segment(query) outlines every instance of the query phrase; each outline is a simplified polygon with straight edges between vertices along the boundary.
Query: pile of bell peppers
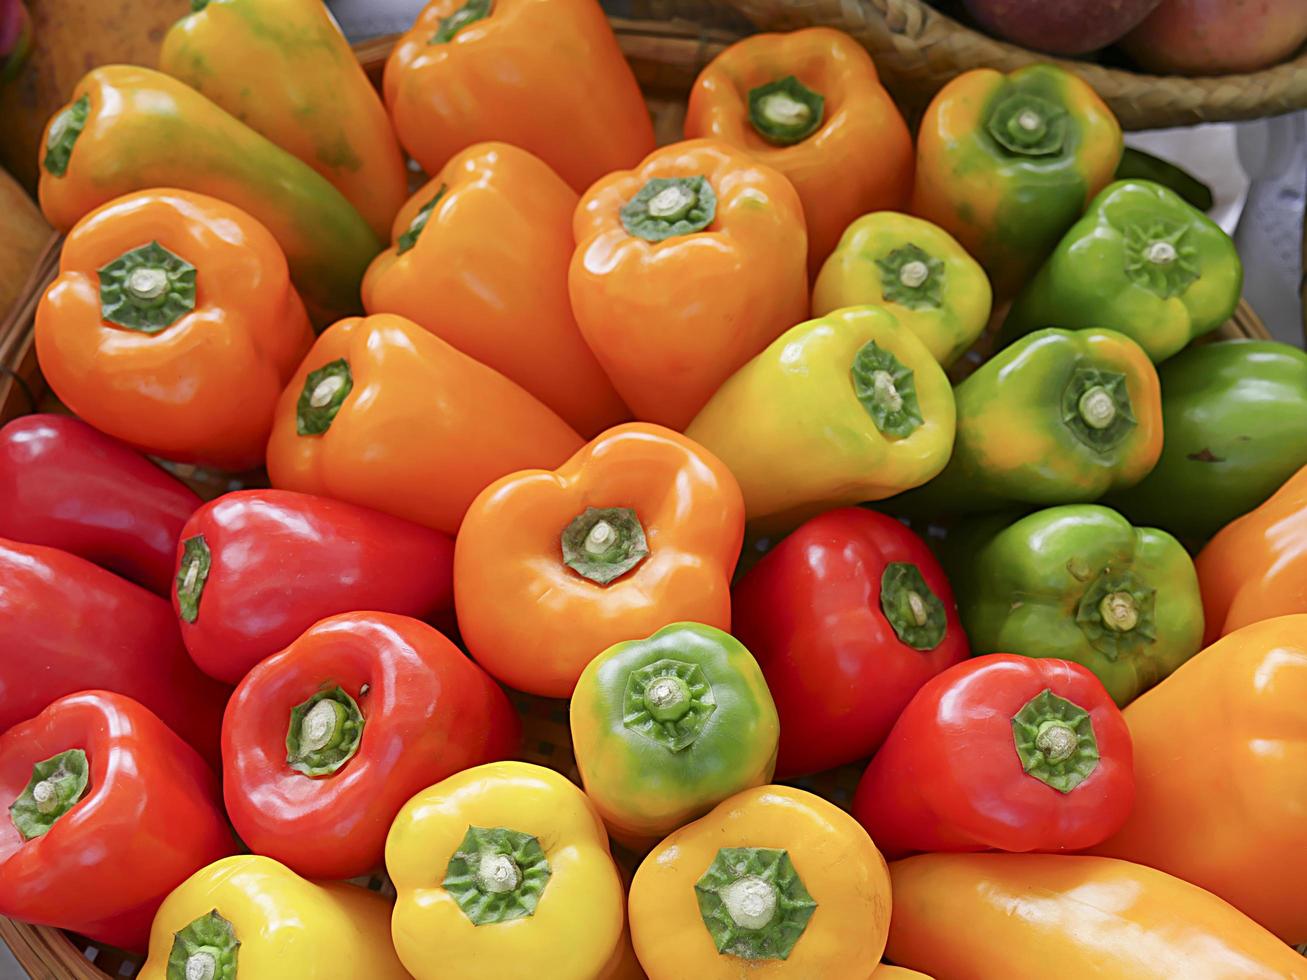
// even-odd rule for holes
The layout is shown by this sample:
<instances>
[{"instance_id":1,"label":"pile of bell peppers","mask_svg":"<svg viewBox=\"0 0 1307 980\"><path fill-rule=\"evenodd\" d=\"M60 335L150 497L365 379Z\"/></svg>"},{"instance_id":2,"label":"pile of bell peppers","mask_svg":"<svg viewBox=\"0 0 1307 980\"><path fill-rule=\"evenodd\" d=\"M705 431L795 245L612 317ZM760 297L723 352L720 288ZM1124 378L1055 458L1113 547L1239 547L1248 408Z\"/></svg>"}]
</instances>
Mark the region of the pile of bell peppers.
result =
<instances>
[{"instance_id":1,"label":"pile of bell peppers","mask_svg":"<svg viewBox=\"0 0 1307 980\"><path fill-rule=\"evenodd\" d=\"M1171 189L1141 178L1118 179L1122 130L1088 83L1056 66L964 72L939 91L913 135L859 42L827 28L750 36L712 57L689 91L681 141L655 130L616 35L592 0L432 0L396 44L376 90L319 0L198 0L164 39L158 68L96 67L51 120L41 152L41 207L65 237L58 274L35 311L35 352L60 408L0 426L0 913L143 955L146 980L449 980L1003 979L1030 976L1306 978L1307 779L1307 354L1273 341L1209 341L1239 302L1243 268L1226 233Z\"/></svg>"}]
</instances>

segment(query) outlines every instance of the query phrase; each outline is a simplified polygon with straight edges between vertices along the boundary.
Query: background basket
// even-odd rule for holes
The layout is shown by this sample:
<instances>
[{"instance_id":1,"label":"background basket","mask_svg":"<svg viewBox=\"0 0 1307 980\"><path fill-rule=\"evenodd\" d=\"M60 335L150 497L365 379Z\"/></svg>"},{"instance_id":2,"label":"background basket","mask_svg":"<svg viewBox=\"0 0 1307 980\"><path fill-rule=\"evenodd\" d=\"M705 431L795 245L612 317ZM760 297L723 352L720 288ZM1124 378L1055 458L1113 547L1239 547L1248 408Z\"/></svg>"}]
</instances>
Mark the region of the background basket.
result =
<instances>
[{"instance_id":1,"label":"background basket","mask_svg":"<svg viewBox=\"0 0 1307 980\"><path fill-rule=\"evenodd\" d=\"M1082 77L1108 103L1127 131L1262 117L1307 107L1307 49L1288 62L1254 73L1206 77L1155 76L1081 61L1061 59L1012 45L971 29L919 0L726 0L761 30L785 30L820 24L838 28L858 39L871 53L882 78L906 113L918 114L941 87L960 72L983 66L1008 71L1037 62L1052 62Z\"/></svg>"},{"instance_id":2,"label":"background basket","mask_svg":"<svg viewBox=\"0 0 1307 980\"><path fill-rule=\"evenodd\" d=\"M701 21L689 19L700 5L682 1L639 5L643 10L686 15L657 20L612 19L624 51L644 89L660 144L680 139L685 97L700 69L739 35L738 26L722 16L720 7ZM34 348L34 314L37 303L57 271L60 237L53 235L36 262L14 307L0 324L0 425L16 416L40 410L60 411L40 376ZM0 918L0 938L35 980L100 980L135 977L141 959L58 930ZM579 782L572 753L566 702L513 693L513 700L524 720L523 759L553 768ZM847 808L862 769L854 764L793 782ZM1234 317L1211 336L1222 338L1269 338L1265 327L1247 304L1242 302ZM357 57L375 80L395 39L386 37L356 45ZM232 487L229 479L185 468L172 467L208 499ZM919 13L926 8L901 0L888 4L878 0L869 4L833 3L829 6L855 11L913 7ZM962 364L973 366L985 355L984 341ZM819 8L817 3L775 4L793 10ZM381 877L366 882L373 890L385 890L389 884ZM634 856L617 852L629 871L634 866ZM755 8L771 5L752 3Z\"/></svg>"}]
</instances>

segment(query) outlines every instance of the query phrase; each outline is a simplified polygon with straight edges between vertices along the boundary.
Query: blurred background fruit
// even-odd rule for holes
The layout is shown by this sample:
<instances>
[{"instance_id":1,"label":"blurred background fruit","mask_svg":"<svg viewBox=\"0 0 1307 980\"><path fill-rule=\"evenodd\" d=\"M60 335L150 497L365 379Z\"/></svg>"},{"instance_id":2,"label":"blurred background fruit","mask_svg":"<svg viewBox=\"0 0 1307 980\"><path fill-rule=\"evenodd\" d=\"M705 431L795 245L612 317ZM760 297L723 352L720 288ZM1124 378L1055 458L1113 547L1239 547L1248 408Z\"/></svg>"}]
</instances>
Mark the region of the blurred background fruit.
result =
<instances>
[{"instance_id":1,"label":"blurred background fruit","mask_svg":"<svg viewBox=\"0 0 1307 980\"><path fill-rule=\"evenodd\" d=\"M978 24L988 32L1025 47L1060 55L1076 55L1092 52L1116 41L1137 25L1158 6L1158 0L995 0L964 0L965 7Z\"/></svg>"},{"instance_id":2,"label":"blurred background fruit","mask_svg":"<svg viewBox=\"0 0 1307 980\"><path fill-rule=\"evenodd\" d=\"M1302 0L1164 0L1143 22L1122 40L1122 46L1142 68L1162 74L1204 75L1254 71L1278 63L1296 51L1307 39L1307 3Z\"/></svg>"}]
</instances>

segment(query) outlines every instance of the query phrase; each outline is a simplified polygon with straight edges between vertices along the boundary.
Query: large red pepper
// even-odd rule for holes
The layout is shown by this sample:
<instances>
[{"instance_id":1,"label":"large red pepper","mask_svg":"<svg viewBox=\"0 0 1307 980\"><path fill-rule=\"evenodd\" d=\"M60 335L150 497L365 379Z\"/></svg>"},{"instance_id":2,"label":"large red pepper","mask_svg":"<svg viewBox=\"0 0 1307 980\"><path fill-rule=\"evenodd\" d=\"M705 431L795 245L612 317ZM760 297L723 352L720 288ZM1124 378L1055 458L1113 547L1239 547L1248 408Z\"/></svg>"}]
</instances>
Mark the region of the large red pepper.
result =
<instances>
[{"instance_id":1,"label":"large red pepper","mask_svg":"<svg viewBox=\"0 0 1307 980\"><path fill-rule=\"evenodd\" d=\"M286 647L310 626L327 616L355 610L376 610L427 618L452 608L453 540L441 533L364 507L306 494L279 490L252 490L229 493L205 505L187 522L177 548L177 573L173 597L187 650L204 672L234 684L262 659Z\"/></svg>"},{"instance_id":2,"label":"large red pepper","mask_svg":"<svg viewBox=\"0 0 1307 980\"><path fill-rule=\"evenodd\" d=\"M0 821L0 915L74 931L97 941L133 950L145 949L154 913L165 897L195 871L233 852L236 846L222 812L217 779L199 755L139 702L107 691L86 691L57 700L35 718L9 729L0 739L0 805L9 811L9 819Z\"/></svg>"},{"instance_id":3,"label":"large red pepper","mask_svg":"<svg viewBox=\"0 0 1307 980\"><path fill-rule=\"evenodd\" d=\"M74 417L45 414L22 416L0 429L0 535L19 541L62 549L120 574L158 594L167 596L172 583L176 545L185 521L201 505L201 499L186 486L134 450Z\"/></svg>"},{"instance_id":4,"label":"large red pepper","mask_svg":"<svg viewBox=\"0 0 1307 980\"><path fill-rule=\"evenodd\" d=\"M239 835L256 853L271 856L308 878L347 878L364 874L382 863L387 832L397 813L416 792L462 770L513 756L520 742L520 722L505 694L492 679L435 629L408 617L373 612L334 616L314 626L282 652L260 663L238 686L226 714L223 733L224 791L228 811Z\"/></svg>"},{"instance_id":5,"label":"large red pepper","mask_svg":"<svg viewBox=\"0 0 1307 980\"><path fill-rule=\"evenodd\" d=\"M737 583L733 596L732 629L760 663L774 697L781 723L777 778L786 778L867 758L881 744L904 706L925 681L969 654L948 580L924 542L899 521L862 508L841 508L813 518L785 538Z\"/></svg>"},{"instance_id":6,"label":"large red pepper","mask_svg":"<svg viewBox=\"0 0 1307 980\"><path fill-rule=\"evenodd\" d=\"M1100 681L1087 669L1069 661L992 653L954 666L925 684L910 702L864 774L854 798L853 812L890 860L915 851L974 851L992 849L1020 852L1078 850L1100 843L1120 828L1130 813L1135 793L1131 739L1124 718Z\"/></svg>"},{"instance_id":7,"label":"large red pepper","mask_svg":"<svg viewBox=\"0 0 1307 980\"><path fill-rule=\"evenodd\" d=\"M222 714L230 689L203 675L186 654L172 609L165 600L81 558L44 546L21 544L0 538L0 731L35 716L57 698L82 690L101 688L139 700L216 765Z\"/></svg>"}]
</instances>

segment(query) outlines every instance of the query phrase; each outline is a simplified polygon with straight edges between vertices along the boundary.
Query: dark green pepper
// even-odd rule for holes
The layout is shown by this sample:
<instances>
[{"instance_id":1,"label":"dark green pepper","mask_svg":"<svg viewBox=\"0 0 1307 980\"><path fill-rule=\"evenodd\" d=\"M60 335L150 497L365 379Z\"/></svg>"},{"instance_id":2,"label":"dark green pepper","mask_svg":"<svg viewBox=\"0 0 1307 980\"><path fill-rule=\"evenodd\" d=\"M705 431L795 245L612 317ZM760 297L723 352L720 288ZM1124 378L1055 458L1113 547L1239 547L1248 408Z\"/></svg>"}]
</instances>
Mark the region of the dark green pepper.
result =
<instances>
[{"instance_id":1,"label":"dark green pepper","mask_svg":"<svg viewBox=\"0 0 1307 980\"><path fill-rule=\"evenodd\" d=\"M1142 482L1112 498L1112 503L1137 522L1159 526L1183 538L1199 541L1262 503L1307 460L1307 354L1289 345L1268 341L1238 340L1193 347L1158 367L1162 393L1164 444L1158 465Z\"/></svg>"},{"instance_id":2,"label":"dark green pepper","mask_svg":"<svg viewBox=\"0 0 1307 980\"><path fill-rule=\"evenodd\" d=\"M1167 676L1200 649L1205 621L1193 562L1178 541L1163 531L1134 527L1117 512L1097 505L1070 505L1040 510L986 537L970 536L966 547L953 550L952 579L963 624L975 655L1001 652L1074 661L1095 673L1118 705L1124 705Z\"/></svg>"},{"instance_id":3,"label":"dark green pepper","mask_svg":"<svg viewBox=\"0 0 1307 980\"><path fill-rule=\"evenodd\" d=\"M1233 242L1220 227L1172 191L1152 181L1129 180L1112 183L1097 196L1013 304L1002 331L1006 340L1048 325L1069 328L1104 327L1129 335L1158 363L1176 353L1194 338L1217 328L1234 312L1242 290L1242 267Z\"/></svg>"}]
</instances>

